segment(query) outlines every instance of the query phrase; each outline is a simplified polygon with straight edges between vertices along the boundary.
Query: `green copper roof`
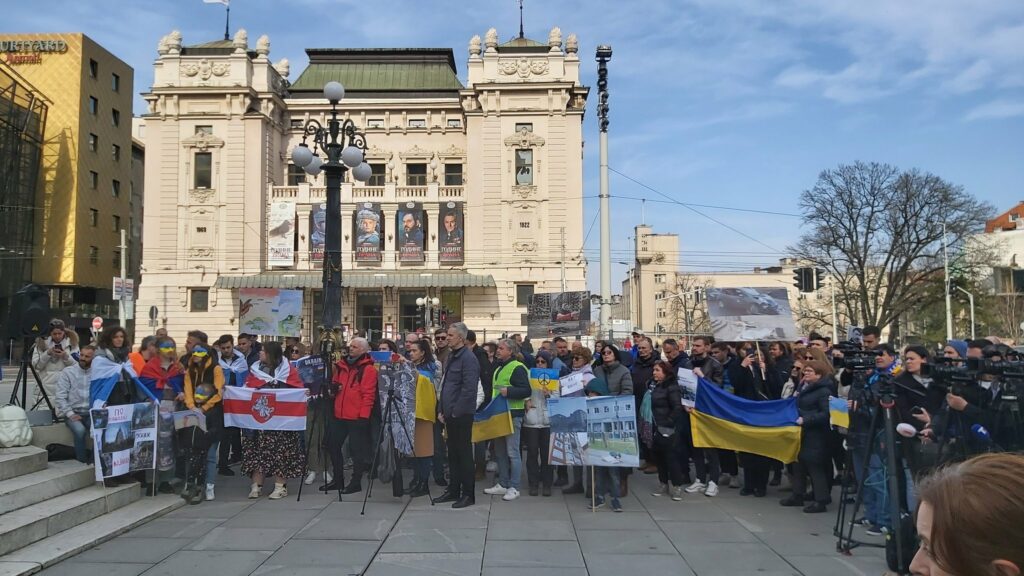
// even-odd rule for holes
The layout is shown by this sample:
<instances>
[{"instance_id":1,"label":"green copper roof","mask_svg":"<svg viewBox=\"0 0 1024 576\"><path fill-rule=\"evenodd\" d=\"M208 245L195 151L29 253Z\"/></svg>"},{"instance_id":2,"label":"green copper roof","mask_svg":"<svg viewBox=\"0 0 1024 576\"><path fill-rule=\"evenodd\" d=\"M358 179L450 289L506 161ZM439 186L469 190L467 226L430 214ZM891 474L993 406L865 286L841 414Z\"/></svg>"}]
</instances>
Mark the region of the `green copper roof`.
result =
<instances>
[{"instance_id":1,"label":"green copper roof","mask_svg":"<svg viewBox=\"0 0 1024 576\"><path fill-rule=\"evenodd\" d=\"M397 92L420 93L452 92L464 88L458 78L452 49L308 49L310 64L290 87L292 93L307 93L319 95L324 85L331 80L341 82L348 93L378 93Z\"/></svg>"},{"instance_id":2,"label":"green copper roof","mask_svg":"<svg viewBox=\"0 0 1024 576\"><path fill-rule=\"evenodd\" d=\"M500 45L499 48L512 47L548 47L548 45L525 37L516 37Z\"/></svg>"}]
</instances>

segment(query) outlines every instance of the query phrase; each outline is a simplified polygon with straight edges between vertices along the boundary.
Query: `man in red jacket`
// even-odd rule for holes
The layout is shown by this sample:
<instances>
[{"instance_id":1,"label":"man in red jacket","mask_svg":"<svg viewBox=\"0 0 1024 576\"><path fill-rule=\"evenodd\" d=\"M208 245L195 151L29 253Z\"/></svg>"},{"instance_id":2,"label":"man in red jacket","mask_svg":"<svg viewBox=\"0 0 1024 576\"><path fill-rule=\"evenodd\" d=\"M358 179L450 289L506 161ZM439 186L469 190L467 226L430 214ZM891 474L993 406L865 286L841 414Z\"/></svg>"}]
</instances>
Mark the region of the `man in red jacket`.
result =
<instances>
[{"instance_id":1,"label":"man in red jacket","mask_svg":"<svg viewBox=\"0 0 1024 576\"><path fill-rule=\"evenodd\" d=\"M329 449L334 470L333 481L319 490L328 492L336 490L343 485L342 494L353 494L361 491L361 478L368 465L366 452L370 443L370 417L375 399L378 375L372 359L369 355L369 343L363 338L355 338L349 341L349 355L336 363L333 382L334 410L328 434ZM344 486L344 459L341 449L347 437L349 441L349 448L353 463L353 474L348 484Z\"/></svg>"}]
</instances>

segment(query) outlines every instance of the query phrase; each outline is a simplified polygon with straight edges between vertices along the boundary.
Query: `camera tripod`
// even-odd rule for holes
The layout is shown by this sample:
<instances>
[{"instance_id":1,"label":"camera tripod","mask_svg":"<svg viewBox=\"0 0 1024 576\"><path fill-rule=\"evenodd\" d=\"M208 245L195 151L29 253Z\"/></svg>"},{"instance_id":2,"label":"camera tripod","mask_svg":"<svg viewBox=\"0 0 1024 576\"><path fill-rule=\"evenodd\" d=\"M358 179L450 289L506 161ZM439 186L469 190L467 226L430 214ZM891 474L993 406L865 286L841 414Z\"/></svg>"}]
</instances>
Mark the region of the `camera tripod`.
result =
<instances>
[{"instance_id":1,"label":"camera tripod","mask_svg":"<svg viewBox=\"0 0 1024 576\"><path fill-rule=\"evenodd\" d=\"M51 413L54 423L58 420L55 408L35 369L31 364L32 350L34 346L33 339L29 337L24 340L23 350L19 367L14 386L8 404L19 406L27 411L36 409L44 400ZM28 409L27 394L29 386L29 374L34 379L37 389L42 397ZM19 389L21 393L19 397Z\"/></svg>"},{"instance_id":2,"label":"camera tripod","mask_svg":"<svg viewBox=\"0 0 1024 576\"><path fill-rule=\"evenodd\" d=\"M397 419L410 446L414 446L404 415L395 406L396 399L400 402L404 399L396 396L394 388L394 379L388 381L386 397L382 414L379 440L376 444L374 454L371 460L368 485L364 497L360 514L365 515L366 504L371 495L375 481L378 475L373 472L376 470L385 434L393 435L393 430L388 430L393 417ZM402 488L402 482L401 469L399 460L400 456L396 451L394 456L395 460L396 473L392 480L394 484L393 493L397 496L401 496ZM427 497L433 507L433 500L429 492L429 483L427 484ZM391 441L393 446L393 437Z\"/></svg>"},{"instance_id":3,"label":"camera tripod","mask_svg":"<svg viewBox=\"0 0 1024 576\"><path fill-rule=\"evenodd\" d=\"M331 428L328 424L329 413L332 407L332 397L329 393L333 384L333 364L337 341L335 334L321 326L320 352L323 363L323 372L324 380L321 384L319 392L312 402L313 416L310 426L310 441L306 443L306 447L302 474L300 478L296 501L301 501L302 492L305 478L308 473L309 457L313 442L317 440L317 431L319 431L321 439L317 448L319 456L319 460L323 465L321 476L324 482L323 486L327 485L326 474L327 468L324 445L330 445L331 437ZM342 501L342 488L343 478L336 479L338 502Z\"/></svg>"},{"instance_id":4,"label":"camera tripod","mask_svg":"<svg viewBox=\"0 0 1024 576\"><path fill-rule=\"evenodd\" d=\"M848 481L843 483L840 495L840 505L833 534L838 538L836 549L847 556L853 548L863 545L881 547L877 544L855 540L853 534L854 523L868 487L867 479L874 441L879 433L883 433L886 473L886 491L892 528L885 540L894 542L895 552L895 567L890 560L890 568L905 575L911 558L911 543L906 541L904 525L910 519L902 503L903 487L900 482L903 475L902 458L897 454L896 437L895 396L890 383L880 383L880 396L877 401L878 408L873 410L867 437L868 446L862 460L862 477L857 484L857 495L851 512L847 513L847 500L851 493Z\"/></svg>"}]
</instances>

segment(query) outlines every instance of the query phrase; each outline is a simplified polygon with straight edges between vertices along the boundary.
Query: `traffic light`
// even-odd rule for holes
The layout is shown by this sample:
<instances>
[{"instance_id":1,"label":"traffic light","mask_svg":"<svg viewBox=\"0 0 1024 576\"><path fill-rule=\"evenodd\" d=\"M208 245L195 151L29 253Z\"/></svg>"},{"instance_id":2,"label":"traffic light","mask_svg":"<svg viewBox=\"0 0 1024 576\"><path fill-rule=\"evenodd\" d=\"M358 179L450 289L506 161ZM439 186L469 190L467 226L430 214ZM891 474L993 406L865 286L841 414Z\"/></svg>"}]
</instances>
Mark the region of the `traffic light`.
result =
<instances>
[{"instance_id":1,"label":"traffic light","mask_svg":"<svg viewBox=\"0 0 1024 576\"><path fill-rule=\"evenodd\" d=\"M793 274L794 282L794 286L797 287L799 292L809 292L813 291L814 283L814 269L805 267L794 269Z\"/></svg>"},{"instance_id":2,"label":"traffic light","mask_svg":"<svg viewBox=\"0 0 1024 576\"><path fill-rule=\"evenodd\" d=\"M814 274L814 279L813 290L816 291L821 289L824 285L824 280L827 275L827 270L821 267L813 268Z\"/></svg>"}]
</instances>

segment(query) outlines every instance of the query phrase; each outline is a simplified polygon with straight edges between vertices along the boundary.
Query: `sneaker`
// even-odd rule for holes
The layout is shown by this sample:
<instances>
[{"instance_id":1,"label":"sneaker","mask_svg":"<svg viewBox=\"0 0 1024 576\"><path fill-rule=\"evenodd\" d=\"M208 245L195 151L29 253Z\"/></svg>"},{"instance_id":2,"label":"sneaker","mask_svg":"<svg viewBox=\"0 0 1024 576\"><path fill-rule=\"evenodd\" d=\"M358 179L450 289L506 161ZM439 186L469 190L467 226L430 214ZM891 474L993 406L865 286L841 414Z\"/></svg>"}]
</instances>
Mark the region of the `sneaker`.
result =
<instances>
[{"instance_id":1,"label":"sneaker","mask_svg":"<svg viewBox=\"0 0 1024 576\"><path fill-rule=\"evenodd\" d=\"M739 475L731 476L731 479L728 485L732 489L741 488L741 480Z\"/></svg>"},{"instance_id":2,"label":"sneaker","mask_svg":"<svg viewBox=\"0 0 1024 576\"><path fill-rule=\"evenodd\" d=\"M285 484L275 484L275 488L273 492L267 497L272 500L281 499L289 495Z\"/></svg>"},{"instance_id":3,"label":"sneaker","mask_svg":"<svg viewBox=\"0 0 1024 576\"><path fill-rule=\"evenodd\" d=\"M685 489L685 492L690 493L695 493L700 492L706 490L707 485L702 482L698 480L693 483Z\"/></svg>"},{"instance_id":4,"label":"sneaker","mask_svg":"<svg viewBox=\"0 0 1024 576\"><path fill-rule=\"evenodd\" d=\"M605 503L604 499L602 498L598 498L589 506L592 510L596 510L603 507Z\"/></svg>"},{"instance_id":5,"label":"sneaker","mask_svg":"<svg viewBox=\"0 0 1024 576\"><path fill-rule=\"evenodd\" d=\"M512 487L506 490L503 487L502 490L505 490L504 495L502 496L502 500L507 501L512 501L520 497L520 493L516 488Z\"/></svg>"},{"instance_id":6,"label":"sneaker","mask_svg":"<svg viewBox=\"0 0 1024 576\"><path fill-rule=\"evenodd\" d=\"M671 499L674 501L681 501L683 498L683 490L682 486L676 486L671 489Z\"/></svg>"},{"instance_id":7,"label":"sneaker","mask_svg":"<svg viewBox=\"0 0 1024 576\"><path fill-rule=\"evenodd\" d=\"M713 482L709 482L703 494L708 497L713 497L718 495L719 491L718 485Z\"/></svg>"},{"instance_id":8,"label":"sneaker","mask_svg":"<svg viewBox=\"0 0 1024 576\"><path fill-rule=\"evenodd\" d=\"M215 498L215 484L206 484L205 497L205 501L213 501Z\"/></svg>"},{"instance_id":9,"label":"sneaker","mask_svg":"<svg viewBox=\"0 0 1024 576\"><path fill-rule=\"evenodd\" d=\"M325 471L324 473L325 481L328 483L332 482L333 478L333 474L329 471Z\"/></svg>"},{"instance_id":10,"label":"sneaker","mask_svg":"<svg viewBox=\"0 0 1024 576\"><path fill-rule=\"evenodd\" d=\"M660 484L659 488L653 492L652 492L651 496L659 497L665 495L669 492L669 488L667 484Z\"/></svg>"},{"instance_id":11,"label":"sneaker","mask_svg":"<svg viewBox=\"0 0 1024 576\"><path fill-rule=\"evenodd\" d=\"M488 472L496 472L498 469L498 465L496 461L489 461L484 469Z\"/></svg>"},{"instance_id":12,"label":"sneaker","mask_svg":"<svg viewBox=\"0 0 1024 576\"><path fill-rule=\"evenodd\" d=\"M613 512L619 513L623 511L623 508L618 498L613 498L611 501L611 505Z\"/></svg>"},{"instance_id":13,"label":"sneaker","mask_svg":"<svg viewBox=\"0 0 1024 576\"><path fill-rule=\"evenodd\" d=\"M248 498L251 499L256 499L260 498L261 494L261 486L255 483L251 485L251 489Z\"/></svg>"},{"instance_id":14,"label":"sneaker","mask_svg":"<svg viewBox=\"0 0 1024 576\"><path fill-rule=\"evenodd\" d=\"M499 483L492 486L494 487L484 489L483 492L489 495L505 495L508 490Z\"/></svg>"},{"instance_id":15,"label":"sneaker","mask_svg":"<svg viewBox=\"0 0 1024 576\"><path fill-rule=\"evenodd\" d=\"M724 486L728 486L731 480L731 475L727 473L721 473L717 483Z\"/></svg>"},{"instance_id":16,"label":"sneaker","mask_svg":"<svg viewBox=\"0 0 1024 576\"><path fill-rule=\"evenodd\" d=\"M881 527L875 526L870 524L865 526L865 534L871 536L881 536L883 533Z\"/></svg>"},{"instance_id":17,"label":"sneaker","mask_svg":"<svg viewBox=\"0 0 1024 576\"><path fill-rule=\"evenodd\" d=\"M307 485L312 485L316 478L316 472L314 471L309 471L304 480L304 484Z\"/></svg>"}]
</instances>

